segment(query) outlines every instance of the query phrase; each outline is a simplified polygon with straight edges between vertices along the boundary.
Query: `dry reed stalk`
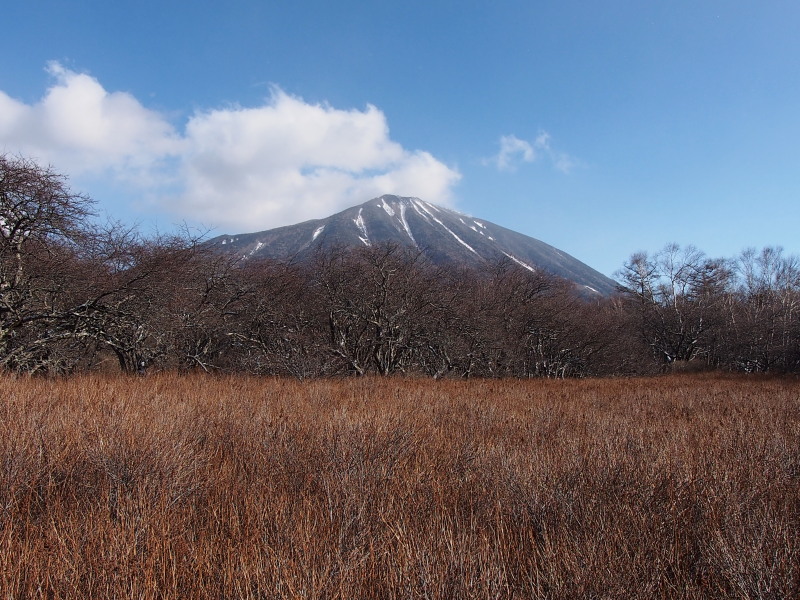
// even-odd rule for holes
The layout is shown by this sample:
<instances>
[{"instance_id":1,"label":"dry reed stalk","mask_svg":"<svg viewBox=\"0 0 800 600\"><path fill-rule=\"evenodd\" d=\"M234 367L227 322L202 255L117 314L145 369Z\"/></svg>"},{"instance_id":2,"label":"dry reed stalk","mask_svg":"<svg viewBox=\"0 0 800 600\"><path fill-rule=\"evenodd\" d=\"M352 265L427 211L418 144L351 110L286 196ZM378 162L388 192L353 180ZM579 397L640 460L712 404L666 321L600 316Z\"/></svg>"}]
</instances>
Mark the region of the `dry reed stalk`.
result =
<instances>
[{"instance_id":1,"label":"dry reed stalk","mask_svg":"<svg viewBox=\"0 0 800 600\"><path fill-rule=\"evenodd\" d=\"M800 384L795 380L686 376L631 380L544 381L440 381L394 378L309 381L165 374L144 378L85 376L56 380L2 377L0 390L0 598L706 598L787 598L800 596Z\"/></svg>"}]
</instances>

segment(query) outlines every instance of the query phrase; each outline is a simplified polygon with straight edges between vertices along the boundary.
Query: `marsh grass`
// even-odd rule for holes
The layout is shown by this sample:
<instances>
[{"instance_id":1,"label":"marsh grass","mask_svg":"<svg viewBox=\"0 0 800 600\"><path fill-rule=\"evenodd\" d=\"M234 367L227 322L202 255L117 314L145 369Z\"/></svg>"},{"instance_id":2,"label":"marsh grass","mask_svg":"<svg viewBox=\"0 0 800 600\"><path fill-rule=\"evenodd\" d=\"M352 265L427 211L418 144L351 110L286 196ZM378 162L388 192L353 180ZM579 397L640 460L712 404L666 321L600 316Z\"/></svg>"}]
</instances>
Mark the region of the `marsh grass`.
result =
<instances>
[{"instance_id":1,"label":"marsh grass","mask_svg":"<svg viewBox=\"0 0 800 600\"><path fill-rule=\"evenodd\" d=\"M439 381L385 378L310 381L164 374L144 378L87 376L53 380L3 377L0 385L0 598L354 598L787 598L800 596L800 385L794 380L685 375L654 379L565 381Z\"/></svg>"}]
</instances>

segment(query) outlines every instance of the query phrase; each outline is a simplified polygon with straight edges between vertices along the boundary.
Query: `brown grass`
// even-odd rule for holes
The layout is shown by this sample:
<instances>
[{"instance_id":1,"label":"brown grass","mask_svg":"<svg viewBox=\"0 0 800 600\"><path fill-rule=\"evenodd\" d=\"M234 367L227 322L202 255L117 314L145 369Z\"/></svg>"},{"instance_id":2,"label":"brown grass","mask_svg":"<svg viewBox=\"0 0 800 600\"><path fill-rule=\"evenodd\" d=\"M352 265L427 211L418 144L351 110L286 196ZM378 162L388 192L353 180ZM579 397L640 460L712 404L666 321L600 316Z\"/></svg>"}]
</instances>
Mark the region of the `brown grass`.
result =
<instances>
[{"instance_id":1,"label":"brown grass","mask_svg":"<svg viewBox=\"0 0 800 600\"><path fill-rule=\"evenodd\" d=\"M438 381L393 378L310 381L165 375L142 378L83 376L61 380L0 378L0 598L36 598L788 598L800 596L800 387L798 381L684 376L639 380L553 381Z\"/></svg>"}]
</instances>

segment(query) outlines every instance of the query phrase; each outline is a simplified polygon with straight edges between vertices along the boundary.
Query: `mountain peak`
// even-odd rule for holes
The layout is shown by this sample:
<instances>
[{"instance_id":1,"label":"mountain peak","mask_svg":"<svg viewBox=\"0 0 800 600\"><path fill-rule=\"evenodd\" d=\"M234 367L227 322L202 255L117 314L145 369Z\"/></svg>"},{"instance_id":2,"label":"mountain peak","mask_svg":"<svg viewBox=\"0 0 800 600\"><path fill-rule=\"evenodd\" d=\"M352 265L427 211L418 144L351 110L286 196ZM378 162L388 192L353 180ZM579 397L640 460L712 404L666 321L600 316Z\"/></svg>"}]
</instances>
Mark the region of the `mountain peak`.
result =
<instances>
[{"instance_id":1,"label":"mountain peak","mask_svg":"<svg viewBox=\"0 0 800 600\"><path fill-rule=\"evenodd\" d=\"M500 226L418 198L386 194L342 211L327 218L308 221L294 225L255 233L220 236L209 241L223 252L238 254L246 258L259 257L302 262L315 254L317 250L335 246L354 247L367 247L389 242L417 248L435 264L483 269L492 263L505 259L531 271L543 270L572 281L587 292L608 295L615 290L614 282L571 256L541 241Z\"/></svg>"}]
</instances>

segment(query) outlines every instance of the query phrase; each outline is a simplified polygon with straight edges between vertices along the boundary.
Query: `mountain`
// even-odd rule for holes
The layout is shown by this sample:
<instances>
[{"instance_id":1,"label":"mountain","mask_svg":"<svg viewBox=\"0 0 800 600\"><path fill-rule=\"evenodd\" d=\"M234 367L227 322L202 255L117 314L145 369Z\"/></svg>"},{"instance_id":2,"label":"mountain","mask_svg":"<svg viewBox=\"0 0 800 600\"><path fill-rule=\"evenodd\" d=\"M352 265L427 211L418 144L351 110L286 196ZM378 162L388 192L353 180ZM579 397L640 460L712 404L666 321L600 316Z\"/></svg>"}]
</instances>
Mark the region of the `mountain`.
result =
<instances>
[{"instance_id":1,"label":"mountain","mask_svg":"<svg viewBox=\"0 0 800 600\"><path fill-rule=\"evenodd\" d=\"M416 198L385 195L325 218L255 233L224 235L212 239L208 242L221 251L254 258L291 259L299 262L310 257L318 250L335 246L356 247L391 242L417 247L435 264L481 268L504 257L531 271L542 270L572 281L589 293L608 295L615 291L615 282L571 256L543 242L482 219L478 219Z\"/></svg>"}]
</instances>

